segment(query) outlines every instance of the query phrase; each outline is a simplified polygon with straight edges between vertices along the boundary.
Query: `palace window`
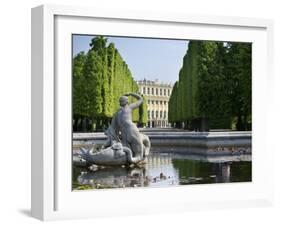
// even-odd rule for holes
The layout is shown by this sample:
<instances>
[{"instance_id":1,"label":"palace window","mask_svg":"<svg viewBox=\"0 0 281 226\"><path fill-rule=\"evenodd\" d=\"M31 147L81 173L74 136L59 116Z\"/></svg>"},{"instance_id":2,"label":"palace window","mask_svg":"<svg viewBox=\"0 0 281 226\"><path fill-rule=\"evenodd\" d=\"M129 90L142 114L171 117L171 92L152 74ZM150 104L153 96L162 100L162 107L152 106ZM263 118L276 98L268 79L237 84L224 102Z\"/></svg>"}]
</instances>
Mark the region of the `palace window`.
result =
<instances>
[{"instance_id":1,"label":"palace window","mask_svg":"<svg viewBox=\"0 0 281 226\"><path fill-rule=\"evenodd\" d=\"M170 96L170 89L168 89L168 96Z\"/></svg>"},{"instance_id":2,"label":"palace window","mask_svg":"<svg viewBox=\"0 0 281 226\"><path fill-rule=\"evenodd\" d=\"M149 119L150 117L150 111L148 109L147 113Z\"/></svg>"},{"instance_id":3,"label":"palace window","mask_svg":"<svg viewBox=\"0 0 281 226\"><path fill-rule=\"evenodd\" d=\"M148 86L147 91L148 96L150 93L150 88Z\"/></svg>"},{"instance_id":4,"label":"palace window","mask_svg":"<svg viewBox=\"0 0 281 226\"><path fill-rule=\"evenodd\" d=\"M152 119L154 118L154 113L153 109L151 113Z\"/></svg>"},{"instance_id":5,"label":"palace window","mask_svg":"<svg viewBox=\"0 0 281 226\"><path fill-rule=\"evenodd\" d=\"M154 104L154 100L152 100L152 104Z\"/></svg>"},{"instance_id":6,"label":"palace window","mask_svg":"<svg viewBox=\"0 0 281 226\"><path fill-rule=\"evenodd\" d=\"M144 92L146 91L144 86L143 89L143 94L147 94Z\"/></svg>"},{"instance_id":7,"label":"palace window","mask_svg":"<svg viewBox=\"0 0 281 226\"><path fill-rule=\"evenodd\" d=\"M164 89L164 96L166 96L166 89Z\"/></svg>"},{"instance_id":8,"label":"palace window","mask_svg":"<svg viewBox=\"0 0 281 226\"><path fill-rule=\"evenodd\" d=\"M154 95L154 88L151 88L151 94Z\"/></svg>"},{"instance_id":9,"label":"palace window","mask_svg":"<svg viewBox=\"0 0 281 226\"><path fill-rule=\"evenodd\" d=\"M160 111L160 118L162 118L162 111Z\"/></svg>"},{"instance_id":10,"label":"palace window","mask_svg":"<svg viewBox=\"0 0 281 226\"><path fill-rule=\"evenodd\" d=\"M158 104L158 101L156 99L156 104Z\"/></svg>"},{"instance_id":11,"label":"palace window","mask_svg":"<svg viewBox=\"0 0 281 226\"><path fill-rule=\"evenodd\" d=\"M158 111L156 111L156 118L158 118Z\"/></svg>"},{"instance_id":12,"label":"palace window","mask_svg":"<svg viewBox=\"0 0 281 226\"><path fill-rule=\"evenodd\" d=\"M165 120L167 116L166 113L168 112L164 111L164 118Z\"/></svg>"},{"instance_id":13,"label":"palace window","mask_svg":"<svg viewBox=\"0 0 281 226\"><path fill-rule=\"evenodd\" d=\"M158 88L156 88L156 95L158 95Z\"/></svg>"},{"instance_id":14,"label":"palace window","mask_svg":"<svg viewBox=\"0 0 281 226\"><path fill-rule=\"evenodd\" d=\"M162 89L160 89L160 96L162 96Z\"/></svg>"}]
</instances>

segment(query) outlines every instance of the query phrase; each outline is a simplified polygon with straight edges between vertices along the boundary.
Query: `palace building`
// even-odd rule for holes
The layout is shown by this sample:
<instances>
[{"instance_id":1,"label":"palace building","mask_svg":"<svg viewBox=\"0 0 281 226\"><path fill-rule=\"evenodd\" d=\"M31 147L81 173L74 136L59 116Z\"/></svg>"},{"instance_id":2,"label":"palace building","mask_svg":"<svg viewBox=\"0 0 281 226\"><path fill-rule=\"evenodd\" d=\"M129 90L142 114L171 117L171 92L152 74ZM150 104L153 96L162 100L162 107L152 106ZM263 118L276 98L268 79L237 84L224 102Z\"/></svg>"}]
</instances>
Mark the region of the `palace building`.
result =
<instances>
[{"instance_id":1,"label":"palace building","mask_svg":"<svg viewBox=\"0 0 281 226\"><path fill-rule=\"evenodd\" d=\"M137 81L139 88L140 93L145 96L147 103L147 108L148 122L147 127L151 128L158 127L165 128L163 127L168 127L170 126L168 122L168 105L173 86L172 84L163 83L158 81L159 80L151 81L147 80L143 79L145 80Z\"/></svg>"}]
</instances>

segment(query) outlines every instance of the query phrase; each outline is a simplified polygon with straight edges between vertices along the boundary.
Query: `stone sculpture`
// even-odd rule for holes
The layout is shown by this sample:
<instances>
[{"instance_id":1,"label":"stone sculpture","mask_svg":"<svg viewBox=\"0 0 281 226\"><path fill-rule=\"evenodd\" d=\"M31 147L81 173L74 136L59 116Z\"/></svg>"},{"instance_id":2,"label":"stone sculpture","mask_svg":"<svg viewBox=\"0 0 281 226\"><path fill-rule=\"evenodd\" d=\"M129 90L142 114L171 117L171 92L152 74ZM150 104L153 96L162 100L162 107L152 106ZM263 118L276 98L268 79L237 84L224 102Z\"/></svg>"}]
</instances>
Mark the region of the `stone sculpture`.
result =
<instances>
[{"instance_id":1,"label":"stone sculpture","mask_svg":"<svg viewBox=\"0 0 281 226\"><path fill-rule=\"evenodd\" d=\"M120 104L120 108L114 115L111 123L109 127L106 131L107 139L101 150L95 153L93 153L83 148L80 149L80 157L86 161L91 164L107 166L111 166L131 164L139 164L145 161L146 157L149 153L150 147L150 142L149 138L145 135L140 133L137 127L132 120L132 111L137 108L143 103L143 99L140 95L133 93L129 93L121 96L119 100ZM134 96L137 100L136 102L129 104L128 96Z\"/></svg>"}]
</instances>

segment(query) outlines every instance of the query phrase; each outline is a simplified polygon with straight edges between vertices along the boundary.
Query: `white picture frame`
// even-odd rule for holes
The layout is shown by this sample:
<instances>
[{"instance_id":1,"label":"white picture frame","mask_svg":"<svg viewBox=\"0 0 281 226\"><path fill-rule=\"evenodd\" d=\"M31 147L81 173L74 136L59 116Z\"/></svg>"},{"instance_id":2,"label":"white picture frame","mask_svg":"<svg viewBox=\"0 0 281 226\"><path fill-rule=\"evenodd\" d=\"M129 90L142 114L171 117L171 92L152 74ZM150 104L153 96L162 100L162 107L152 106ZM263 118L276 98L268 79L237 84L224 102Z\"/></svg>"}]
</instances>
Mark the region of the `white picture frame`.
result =
<instances>
[{"instance_id":1,"label":"white picture frame","mask_svg":"<svg viewBox=\"0 0 281 226\"><path fill-rule=\"evenodd\" d=\"M182 211L201 209L237 207L248 207L270 205L273 201L273 178L267 176L272 169L273 150L270 149L266 139L267 135L267 128L266 121L272 107L267 100L271 95L273 50L273 24L271 20L247 18L170 14L164 13L121 11L51 5L44 5L32 9L32 187L32 193L31 210L32 216L42 220L46 220L139 214ZM69 107L71 107L71 48L69 41L71 33L120 35L149 37L176 38L235 41L248 41L253 43L253 181L249 183L221 184L169 187L171 188L153 188L121 189L84 192L71 192L71 185L71 148L70 142L72 135Z\"/></svg>"}]
</instances>

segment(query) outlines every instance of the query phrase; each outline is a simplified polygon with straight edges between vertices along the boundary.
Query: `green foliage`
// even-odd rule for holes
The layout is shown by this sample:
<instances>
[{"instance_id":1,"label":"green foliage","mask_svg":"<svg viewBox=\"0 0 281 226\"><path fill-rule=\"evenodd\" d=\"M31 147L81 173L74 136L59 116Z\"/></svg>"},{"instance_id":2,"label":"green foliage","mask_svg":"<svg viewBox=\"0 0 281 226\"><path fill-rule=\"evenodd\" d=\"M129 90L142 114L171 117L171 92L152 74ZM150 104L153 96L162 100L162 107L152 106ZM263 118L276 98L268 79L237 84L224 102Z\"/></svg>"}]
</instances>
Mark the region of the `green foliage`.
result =
<instances>
[{"instance_id":1,"label":"green foliage","mask_svg":"<svg viewBox=\"0 0 281 226\"><path fill-rule=\"evenodd\" d=\"M169 101L168 110L169 114L168 115L168 120L171 122L175 122L179 120L178 113L180 111L177 111L178 107L178 92L179 88L178 81L174 84Z\"/></svg>"},{"instance_id":2,"label":"green foliage","mask_svg":"<svg viewBox=\"0 0 281 226\"><path fill-rule=\"evenodd\" d=\"M106 39L102 36L98 36L92 39L90 44L91 50L93 50L98 52L102 51L101 52L105 50L106 48L107 39Z\"/></svg>"},{"instance_id":3,"label":"green foliage","mask_svg":"<svg viewBox=\"0 0 281 226\"><path fill-rule=\"evenodd\" d=\"M101 56L99 56L97 52L93 50L90 50L87 55L87 59L84 66L83 75L85 84L84 85L85 98L87 101L88 105L84 110L89 118L93 118L95 117L97 118L102 116L103 110L103 103L102 88L103 64Z\"/></svg>"},{"instance_id":4,"label":"green foliage","mask_svg":"<svg viewBox=\"0 0 281 226\"><path fill-rule=\"evenodd\" d=\"M74 186L74 190L87 190L92 189L94 188L90 185L86 184L87 185L79 185L75 187Z\"/></svg>"},{"instance_id":5,"label":"green foliage","mask_svg":"<svg viewBox=\"0 0 281 226\"><path fill-rule=\"evenodd\" d=\"M86 55L82 52L76 55L73 60L73 99L74 131L79 131L84 130L78 124L83 121L87 123L92 123L92 125L85 127L84 131L92 130L93 126L98 130L107 126L113 115L119 108L119 97L125 93L132 92L138 92L138 86L133 77L127 65L112 42L107 46L107 39L101 36L97 36L91 40L90 46L91 48ZM146 103L144 103L140 114L139 110L135 110L133 113L133 121L144 125L147 121ZM131 96L129 101L135 101Z\"/></svg>"},{"instance_id":6,"label":"green foliage","mask_svg":"<svg viewBox=\"0 0 281 226\"><path fill-rule=\"evenodd\" d=\"M230 102L231 108L231 114L233 119L236 118L236 127L241 130L251 129L251 102L252 98L251 91L251 78L252 70L251 66L252 62L251 58L252 48L251 44L241 43L229 43L227 47L228 48L226 61L227 60L226 72L228 75L228 79L229 83L228 88L229 92L228 94Z\"/></svg>"},{"instance_id":7,"label":"green foliage","mask_svg":"<svg viewBox=\"0 0 281 226\"><path fill-rule=\"evenodd\" d=\"M208 41L190 41L188 45L188 49L186 54L183 59L183 65L179 72L179 80L175 85L169 103L169 121L173 123L178 122L186 122L199 119L208 119L211 128L230 128L234 117L238 118L238 122L236 128L240 130L250 129L248 125L251 123L251 45L246 43L228 43ZM242 126L239 127L239 121Z\"/></svg>"},{"instance_id":8,"label":"green foliage","mask_svg":"<svg viewBox=\"0 0 281 226\"><path fill-rule=\"evenodd\" d=\"M108 106L110 106L108 110L108 115L111 116L115 113L113 112L114 108L114 101L116 101L114 98L114 74L115 56L115 47L113 43L111 43L108 45L107 52L107 63L108 83L108 93L107 91L108 98L107 103L108 101Z\"/></svg>"},{"instance_id":9,"label":"green foliage","mask_svg":"<svg viewBox=\"0 0 281 226\"><path fill-rule=\"evenodd\" d=\"M141 125L142 126L146 125L148 121L147 110L147 103L145 98L142 94L143 99L143 103L141 105L139 109L139 122Z\"/></svg>"},{"instance_id":10,"label":"green foliage","mask_svg":"<svg viewBox=\"0 0 281 226\"><path fill-rule=\"evenodd\" d=\"M85 99L84 92L84 88L83 86L85 82L84 80L85 80L83 76L83 70L86 59L86 54L85 56L84 52L79 52L73 60L73 113L74 117L81 116L85 113L82 111L86 108L87 104L86 97Z\"/></svg>"}]
</instances>

